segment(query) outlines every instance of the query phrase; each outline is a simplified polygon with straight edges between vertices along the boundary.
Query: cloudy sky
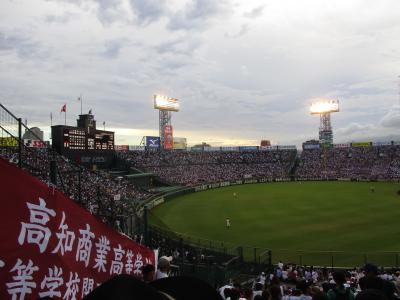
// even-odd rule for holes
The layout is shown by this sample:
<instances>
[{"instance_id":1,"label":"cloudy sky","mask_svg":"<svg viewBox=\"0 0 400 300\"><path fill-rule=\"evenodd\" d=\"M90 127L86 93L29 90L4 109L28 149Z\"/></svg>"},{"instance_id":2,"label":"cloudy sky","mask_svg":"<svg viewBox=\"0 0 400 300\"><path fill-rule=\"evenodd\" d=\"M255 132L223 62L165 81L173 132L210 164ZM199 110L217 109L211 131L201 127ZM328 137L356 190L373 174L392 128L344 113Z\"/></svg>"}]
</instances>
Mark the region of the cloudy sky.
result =
<instances>
[{"instance_id":1,"label":"cloudy sky","mask_svg":"<svg viewBox=\"0 0 400 300\"><path fill-rule=\"evenodd\" d=\"M310 99L318 96L340 100L341 112L332 116L335 142L400 139L399 77L400 73L400 0L265 0L45 0L0 0L0 102L17 115L28 120L28 126L39 126L49 135L50 113L54 114L53 123L62 124L65 118L60 114L61 105L67 104L67 124L74 125L81 106L76 98L82 93L84 113L91 108L99 125L105 120L107 129L116 130L117 144L139 144L142 135L158 135L158 113L153 109L152 94L158 93L181 99L181 111L173 114L174 135L188 138L189 144L205 141L215 145L258 145L261 139L269 139L278 144L297 144L318 136L319 118L308 114Z\"/></svg>"}]
</instances>

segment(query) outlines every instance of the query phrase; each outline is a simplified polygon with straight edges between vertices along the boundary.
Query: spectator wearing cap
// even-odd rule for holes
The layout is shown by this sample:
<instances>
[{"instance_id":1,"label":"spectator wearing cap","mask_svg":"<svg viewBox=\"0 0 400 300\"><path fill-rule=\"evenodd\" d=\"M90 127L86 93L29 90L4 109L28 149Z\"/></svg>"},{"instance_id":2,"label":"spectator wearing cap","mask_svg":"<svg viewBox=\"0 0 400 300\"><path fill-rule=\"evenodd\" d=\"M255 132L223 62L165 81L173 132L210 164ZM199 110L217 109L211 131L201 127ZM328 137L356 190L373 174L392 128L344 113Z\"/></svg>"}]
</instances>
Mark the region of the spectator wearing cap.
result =
<instances>
[{"instance_id":1,"label":"spectator wearing cap","mask_svg":"<svg viewBox=\"0 0 400 300\"><path fill-rule=\"evenodd\" d=\"M312 300L312 298L310 295L310 285L306 280L302 280L296 284L296 288L301 292L300 296L298 296L297 300Z\"/></svg>"},{"instance_id":2,"label":"spectator wearing cap","mask_svg":"<svg viewBox=\"0 0 400 300\"><path fill-rule=\"evenodd\" d=\"M320 291L315 293L314 294L312 298L312 300L329 300L328 296L323 292Z\"/></svg>"},{"instance_id":3,"label":"spectator wearing cap","mask_svg":"<svg viewBox=\"0 0 400 300\"><path fill-rule=\"evenodd\" d=\"M170 270L170 262L172 259L171 257L163 256L159 259L158 264L158 266L156 274L156 279L158 279L167 278Z\"/></svg>"},{"instance_id":4,"label":"spectator wearing cap","mask_svg":"<svg viewBox=\"0 0 400 300\"><path fill-rule=\"evenodd\" d=\"M353 293L349 288L345 288L344 284L345 284L346 280L345 273L341 271L338 271L333 273L333 278L335 282L335 287L329 290L327 294L329 300L335 300L339 299L350 300L354 300L355 298L354 294Z\"/></svg>"},{"instance_id":5,"label":"spectator wearing cap","mask_svg":"<svg viewBox=\"0 0 400 300\"><path fill-rule=\"evenodd\" d=\"M272 285L274 286L271 286L269 290L270 296L270 300L278 300L282 299L282 295L280 287L276 285Z\"/></svg>"},{"instance_id":6,"label":"spectator wearing cap","mask_svg":"<svg viewBox=\"0 0 400 300\"><path fill-rule=\"evenodd\" d=\"M355 299L358 300L388 300L388 299L381 291L374 289L367 289L358 293Z\"/></svg>"},{"instance_id":7,"label":"spectator wearing cap","mask_svg":"<svg viewBox=\"0 0 400 300\"><path fill-rule=\"evenodd\" d=\"M367 262L363 269L365 276L359 280L359 283L361 290L374 289L383 292L387 299L391 300L396 298L395 296L396 288L393 282L388 281L378 277L378 269L376 265Z\"/></svg>"},{"instance_id":8,"label":"spectator wearing cap","mask_svg":"<svg viewBox=\"0 0 400 300\"><path fill-rule=\"evenodd\" d=\"M144 282L148 283L154 280L155 276L155 267L153 265L149 264L144 266L143 266L141 270L142 270L143 280Z\"/></svg>"}]
</instances>

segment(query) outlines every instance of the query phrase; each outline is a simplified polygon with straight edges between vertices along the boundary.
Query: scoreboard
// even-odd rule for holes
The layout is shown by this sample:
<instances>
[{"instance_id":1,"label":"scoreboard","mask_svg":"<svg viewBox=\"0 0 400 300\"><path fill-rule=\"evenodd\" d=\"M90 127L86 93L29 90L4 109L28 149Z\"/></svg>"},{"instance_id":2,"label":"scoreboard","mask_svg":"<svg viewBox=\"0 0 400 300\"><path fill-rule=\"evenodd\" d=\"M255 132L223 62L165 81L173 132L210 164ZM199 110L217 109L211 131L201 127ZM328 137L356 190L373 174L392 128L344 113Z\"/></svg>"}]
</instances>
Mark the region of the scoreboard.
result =
<instances>
[{"instance_id":1,"label":"scoreboard","mask_svg":"<svg viewBox=\"0 0 400 300\"><path fill-rule=\"evenodd\" d=\"M68 128L64 128L63 131L63 145L64 149L86 149L86 135L84 130L82 129L76 128L72 129Z\"/></svg>"},{"instance_id":2,"label":"scoreboard","mask_svg":"<svg viewBox=\"0 0 400 300\"><path fill-rule=\"evenodd\" d=\"M114 132L97 130L90 132L85 132L85 129L71 127L73 128L64 127L62 135L63 140L62 143L64 149L79 150L114 150Z\"/></svg>"},{"instance_id":3,"label":"scoreboard","mask_svg":"<svg viewBox=\"0 0 400 300\"><path fill-rule=\"evenodd\" d=\"M114 150L114 133L112 132L101 131L97 131L95 135L95 139L94 141L95 145L95 149L104 150Z\"/></svg>"}]
</instances>

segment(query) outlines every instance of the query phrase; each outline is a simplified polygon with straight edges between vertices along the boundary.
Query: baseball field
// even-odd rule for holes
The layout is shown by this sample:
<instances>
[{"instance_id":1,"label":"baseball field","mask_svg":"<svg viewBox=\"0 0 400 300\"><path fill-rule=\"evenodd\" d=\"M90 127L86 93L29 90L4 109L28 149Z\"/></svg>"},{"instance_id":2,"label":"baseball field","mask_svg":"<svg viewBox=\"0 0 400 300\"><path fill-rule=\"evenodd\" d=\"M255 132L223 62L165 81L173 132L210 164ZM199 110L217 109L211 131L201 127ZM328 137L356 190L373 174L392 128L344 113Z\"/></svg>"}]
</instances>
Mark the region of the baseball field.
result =
<instances>
[{"instance_id":1,"label":"baseball field","mask_svg":"<svg viewBox=\"0 0 400 300\"><path fill-rule=\"evenodd\" d=\"M246 260L260 259L260 255L267 249L271 249L273 261L283 260L297 263L315 265L356 266L361 265L366 261L372 261L381 265L399 265L400 245L400 197L397 193L400 188L399 183L329 182L287 182L281 183L254 184L226 187L180 196L161 205L152 210L153 220L160 219L171 230L191 237L192 240L206 241L211 240L210 244L224 243L227 247L243 246ZM229 218L231 227L226 226L226 218Z\"/></svg>"}]
</instances>

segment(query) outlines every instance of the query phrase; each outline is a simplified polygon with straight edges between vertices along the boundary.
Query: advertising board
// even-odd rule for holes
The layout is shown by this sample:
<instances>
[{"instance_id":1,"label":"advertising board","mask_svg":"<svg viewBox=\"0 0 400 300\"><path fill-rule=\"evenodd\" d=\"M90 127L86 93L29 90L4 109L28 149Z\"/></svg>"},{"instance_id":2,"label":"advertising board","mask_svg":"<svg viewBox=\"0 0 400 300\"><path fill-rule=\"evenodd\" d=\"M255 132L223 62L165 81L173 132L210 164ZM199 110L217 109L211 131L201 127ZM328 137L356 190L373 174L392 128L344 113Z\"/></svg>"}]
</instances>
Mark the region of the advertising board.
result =
<instances>
[{"instance_id":1,"label":"advertising board","mask_svg":"<svg viewBox=\"0 0 400 300\"><path fill-rule=\"evenodd\" d=\"M278 146L278 149L281 150L293 150L297 149L295 145L281 145L283 146Z\"/></svg>"},{"instance_id":2,"label":"advertising board","mask_svg":"<svg viewBox=\"0 0 400 300\"><path fill-rule=\"evenodd\" d=\"M258 146L240 146L239 149L239 151L256 151L258 150Z\"/></svg>"},{"instance_id":3,"label":"advertising board","mask_svg":"<svg viewBox=\"0 0 400 300\"><path fill-rule=\"evenodd\" d=\"M129 145L129 151L143 151L145 150L145 146Z\"/></svg>"},{"instance_id":4,"label":"advertising board","mask_svg":"<svg viewBox=\"0 0 400 300\"><path fill-rule=\"evenodd\" d=\"M204 147L204 151L207 152L220 151L220 147Z\"/></svg>"},{"instance_id":5,"label":"advertising board","mask_svg":"<svg viewBox=\"0 0 400 300\"><path fill-rule=\"evenodd\" d=\"M24 144L26 147L35 148L46 148L47 146L46 142L45 142L38 140L24 139Z\"/></svg>"},{"instance_id":6,"label":"advertising board","mask_svg":"<svg viewBox=\"0 0 400 300\"><path fill-rule=\"evenodd\" d=\"M303 149L306 150L316 149L320 149L320 144L303 144Z\"/></svg>"},{"instance_id":7,"label":"advertising board","mask_svg":"<svg viewBox=\"0 0 400 300\"><path fill-rule=\"evenodd\" d=\"M270 151L277 150L278 148L278 146L261 146L259 149L259 150L264 151Z\"/></svg>"},{"instance_id":8,"label":"advertising board","mask_svg":"<svg viewBox=\"0 0 400 300\"><path fill-rule=\"evenodd\" d=\"M156 136L146 136L145 139L145 145L149 148L160 148L160 137Z\"/></svg>"},{"instance_id":9,"label":"advertising board","mask_svg":"<svg viewBox=\"0 0 400 300\"><path fill-rule=\"evenodd\" d=\"M369 147L371 146L371 142L352 142L351 145L353 147Z\"/></svg>"},{"instance_id":10,"label":"advertising board","mask_svg":"<svg viewBox=\"0 0 400 300\"><path fill-rule=\"evenodd\" d=\"M165 125L164 130L164 149L168 150L172 150L173 148L173 129L171 125Z\"/></svg>"},{"instance_id":11,"label":"advertising board","mask_svg":"<svg viewBox=\"0 0 400 300\"><path fill-rule=\"evenodd\" d=\"M186 138L174 137L173 138L173 149L176 150L186 150L187 146L187 140Z\"/></svg>"},{"instance_id":12,"label":"advertising board","mask_svg":"<svg viewBox=\"0 0 400 300\"><path fill-rule=\"evenodd\" d=\"M223 151L229 152L230 151L235 152L239 151L239 147L223 146L225 147L220 147L220 150Z\"/></svg>"},{"instance_id":13,"label":"advertising board","mask_svg":"<svg viewBox=\"0 0 400 300\"><path fill-rule=\"evenodd\" d=\"M350 146L350 144L348 143L343 143L339 144L335 144L334 143L333 148L349 148Z\"/></svg>"},{"instance_id":14,"label":"advertising board","mask_svg":"<svg viewBox=\"0 0 400 300\"><path fill-rule=\"evenodd\" d=\"M388 146L392 145L392 142L388 141L390 142L373 142L372 145L375 146Z\"/></svg>"},{"instance_id":15,"label":"advertising board","mask_svg":"<svg viewBox=\"0 0 400 300\"><path fill-rule=\"evenodd\" d=\"M115 151L128 151L129 149L129 145L115 145Z\"/></svg>"},{"instance_id":16,"label":"advertising board","mask_svg":"<svg viewBox=\"0 0 400 300\"><path fill-rule=\"evenodd\" d=\"M17 139L13 137L1 137L0 140L0 146L5 147L17 147L19 144Z\"/></svg>"}]
</instances>

